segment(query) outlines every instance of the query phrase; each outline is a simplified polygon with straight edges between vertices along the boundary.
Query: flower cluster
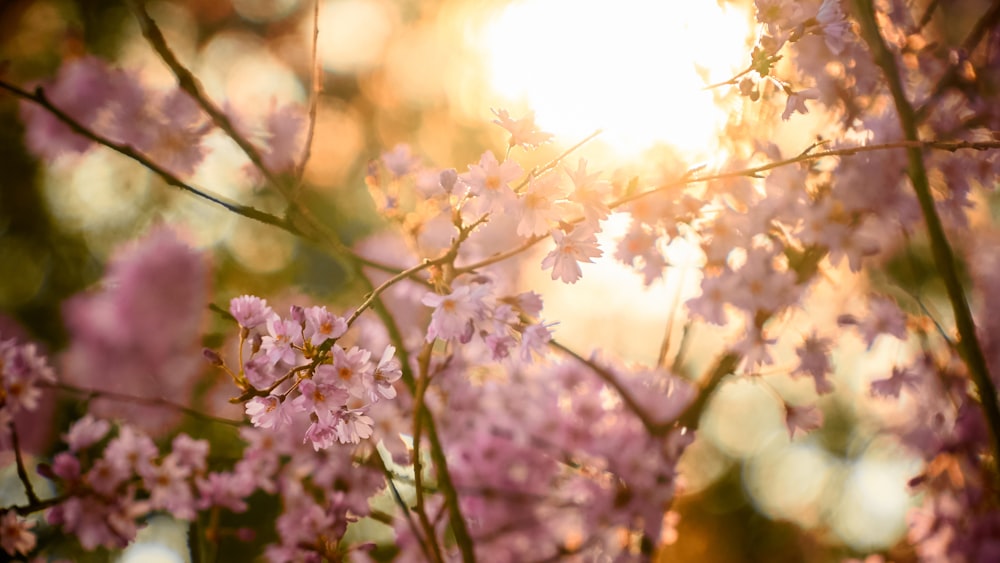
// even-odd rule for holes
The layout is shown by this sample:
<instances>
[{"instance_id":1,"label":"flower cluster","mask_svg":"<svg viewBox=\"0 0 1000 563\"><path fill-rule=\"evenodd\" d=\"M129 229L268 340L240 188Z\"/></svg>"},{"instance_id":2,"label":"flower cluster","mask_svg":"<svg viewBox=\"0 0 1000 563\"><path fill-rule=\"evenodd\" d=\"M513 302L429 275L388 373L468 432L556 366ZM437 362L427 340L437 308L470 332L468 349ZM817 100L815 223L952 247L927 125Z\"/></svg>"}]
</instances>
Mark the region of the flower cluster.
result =
<instances>
[{"instance_id":1,"label":"flower cluster","mask_svg":"<svg viewBox=\"0 0 1000 563\"><path fill-rule=\"evenodd\" d=\"M394 357L395 347L388 345L377 362L372 362L372 351L353 346L346 350L337 343L348 329L346 320L331 313L324 307L292 307L288 318L283 318L272 310L265 300L245 294L230 301L230 312L240 327L240 369L233 377L244 393L253 395L245 404L245 411L255 427L278 430L291 424L294 418L303 417L312 421L303 438L317 450L328 448L335 443L357 443L372 436L373 420L366 414L370 406L382 399L392 399L397 395L393 385L402 375L399 363ZM247 343L251 348L245 360L242 355Z\"/></svg>"}]
</instances>

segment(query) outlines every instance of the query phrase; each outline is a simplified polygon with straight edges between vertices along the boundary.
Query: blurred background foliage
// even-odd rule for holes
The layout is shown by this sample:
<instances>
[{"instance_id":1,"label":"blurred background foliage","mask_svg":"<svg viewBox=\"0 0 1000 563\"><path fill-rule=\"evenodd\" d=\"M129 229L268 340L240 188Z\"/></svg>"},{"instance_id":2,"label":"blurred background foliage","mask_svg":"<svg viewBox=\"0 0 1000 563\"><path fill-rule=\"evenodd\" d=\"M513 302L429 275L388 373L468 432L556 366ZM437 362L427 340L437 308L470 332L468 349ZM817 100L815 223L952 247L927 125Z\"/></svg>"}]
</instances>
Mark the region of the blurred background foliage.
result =
<instances>
[{"instance_id":1,"label":"blurred background foliage","mask_svg":"<svg viewBox=\"0 0 1000 563\"><path fill-rule=\"evenodd\" d=\"M0 332L22 332L56 352L67 344L59 309L65 298L94 286L114 248L160 221L180 226L187 240L212 252L215 304L239 294L309 296L310 301L347 309L360 295L345 269L321 250L268 227L237 218L170 188L136 164L99 150L47 166L26 152L17 99L0 93L0 309L6 316ZM699 440L684 459L689 493L678 498L675 508L681 515L677 541L661 554L664 561L832 561L873 550L886 552L897 562L913 558L905 547L895 546L904 531L901 512L908 504L902 484L917 466L876 431L871 420L853 404L861 386L858 373L850 373L846 393L823 399L827 426L805 440L790 445L773 404L755 400L752 384L732 383L706 416L705 433L730 425L728 438ZM321 0L320 13L322 87L312 156L305 173L308 206L351 244L381 229L363 180L368 162L403 141L429 162L461 171L487 148L502 153L507 138L489 124L489 108L498 106L476 43L485 20L496 16L506 3L451 0ZM306 103L310 93L311 0L179 0L149 3L150 14L162 25L175 52L196 72L216 101L259 116L280 103ZM113 0L0 0L0 77L25 86L52 76L63 61L89 52L142 72L147 83L169 88L173 79L141 38L125 2ZM209 161L223 161L219 168L200 171L192 182L267 211L282 212L279 200L246 178L232 145L212 137ZM928 278L926 252L918 243L885 271L887 285L922 284ZM265 534L248 543L235 536L222 539L223 560L242 560L270 538ZM232 529L273 519L278 509L261 497L247 515L232 517ZM203 435L213 432L213 449L237 443L233 432L188 428ZM526 169L559 153L556 147L545 147L522 163ZM227 326L216 319L208 330L211 345L218 345ZM669 66L671 53L645 53L651 66ZM861 465L876 467L875 483L858 478ZM844 358L841 371L855 371L858 358ZM570 17L545 23L552 27L573 25ZM793 464L789 456L798 456L798 473L780 472ZM890 507L866 503L888 494ZM512 42L548 39L511 37ZM667 165L647 161L651 170ZM635 22L608 22L625 28ZM49 434L65 426L59 420ZM974 9L978 2L958 2ZM200 393L213 393L208 383Z\"/></svg>"}]
</instances>

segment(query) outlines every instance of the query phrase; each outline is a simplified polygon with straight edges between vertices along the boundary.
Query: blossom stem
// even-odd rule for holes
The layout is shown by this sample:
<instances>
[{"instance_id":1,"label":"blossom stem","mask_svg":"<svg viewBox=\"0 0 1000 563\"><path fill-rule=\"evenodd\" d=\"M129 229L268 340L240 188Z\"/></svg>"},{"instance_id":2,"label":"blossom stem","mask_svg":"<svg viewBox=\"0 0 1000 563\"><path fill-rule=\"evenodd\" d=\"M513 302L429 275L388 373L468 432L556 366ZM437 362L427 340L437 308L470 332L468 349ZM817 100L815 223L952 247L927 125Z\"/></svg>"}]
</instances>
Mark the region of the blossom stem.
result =
<instances>
[{"instance_id":1,"label":"blossom stem","mask_svg":"<svg viewBox=\"0 0 1000 563\"><path fill-rule=\"evenodd\" d=\"M990 377L985 357L977 337L975 324L958 275L953 251L948 241L936 209L920 147L916 145L907 148L908 172L924 218L937 271L941 277L951 303L959 336L959 345L965 362L977 391L990 430L995 458L1000 459L1000 405L998 405L996 389ZM881 35L871 0L853 0L856 15L861 26L862 35L871 50L874 61L882 70L893 98L903 133L907 141L919 144L915 111L906 96L896 61Z\"/></svg>"},{"instance_id":2,"label":"blossom stem","mask_svg":"<svg viewBox=\"0 0 1000 563\"><path fill-rule=\"evenodd\" d=\"M393 496L394 501L402 512L412 533L417 540L424 555L428 560L432 560L431 550L428 546L428 541L434 541L433 538L426 538L421 533L406 502L403 499L395 483L395 477L388 467L377 450L372 457L376 464L386 477L386 482ZM391 521L386 524L391 525Z\"/></svg>"},{"instance_id":3,"label":"blossom stem","mask_svg":"<svg viewBox=\"0 0 1000 563\"><path fill-rule=\"evenodd\" d=\"M674 420L670 420L665 423L657 423L652 417L639 403L637 399L618 380L613 373L594 362L588 359L553 339L548 343L554 348L572 357L587 366L605 382L615 390L625 405L642 423L651 435L662 435L673 426Z\"/></svg>"},{"instance_id":4,"label":"blossom stem","mask_svg":"<svg viewBox=\"0 0 1000 563\"><path fill-rule=\"evenodd\" d=\"M322 70L318 60L319 12L319 0L313 0L313 22L311 52L311 83L306 136L301 159L295 171L295 183L290 194L292 198L296 198L302 187L305 170L311 155L317 117L318 102L322 89L321 75Z\"/></svg>"},{"instance_id":5,"label":"blossom stem","mask_svg":"<svg viewBox=\"0 0 1000 563\"><path fill-rule=\"evenodd\" d=\"M30 506L38 504L40 500L35 491L28 475L24 461L20 445L18 432L15 424L12 419L9 424L12 441L12 446L15 454L16 468L17 474L24 487L27 498Z\"/></svg>"},{"instance_id":6,"label":"blossom stem","mask_svg":"<svg viewBox=\"0 0 1000 563\"><path fill-rule=\"evenodd\" d=\"M429 380L428 367L433 344L427 342L418 356L418 376L416 382L416 391L414 395L413 430L413 450L414 484L416 500L415 505L415 511L431 546L436 561L443 562L434 527L428 518L424 499L423 468L421 446L423 431L424 415L424 395Z\"/></svg>"},{"instance_id":7,"label":"blossom stem","mask_svg":"<svg viewBox=\"0 0 1000 563\"><path fill-rule=\"evenodd\" d=\"M451 526L465 563L475 561L474 547L458 501L458 494L449 472L442 444L437 433L434 419L424 403L415 401L414 408L416 412L422 412L423 422L430 444L431 457L436 467L438 478L438 485L444 495L450 518ZM385 326L399 357L402 374L401 380L414 398L417 393L417 381L412 370L408 351L396 320L381 300L377 299L373 303L373 308ZM351 263L359 277L368 287L369 292L375 288L361 270L362 262L353 259Z\"/></svg>"}]
</instances>

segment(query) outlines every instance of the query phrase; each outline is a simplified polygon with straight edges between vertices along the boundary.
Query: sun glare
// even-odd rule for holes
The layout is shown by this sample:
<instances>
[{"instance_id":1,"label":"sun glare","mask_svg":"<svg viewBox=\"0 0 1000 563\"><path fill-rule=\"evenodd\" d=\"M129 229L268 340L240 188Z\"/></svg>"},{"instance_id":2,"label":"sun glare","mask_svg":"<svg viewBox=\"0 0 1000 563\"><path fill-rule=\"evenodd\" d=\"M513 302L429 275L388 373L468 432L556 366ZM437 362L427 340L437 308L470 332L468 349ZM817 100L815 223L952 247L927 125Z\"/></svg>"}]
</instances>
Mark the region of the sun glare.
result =
<instances>
[{"instance_id":1,"label":"sun glare","mask_svg":"<svg viewBox=\"0 0 1000 563\"><path fill-rule=\"evenodd\" d=\"M664 142L690 153L701 154L711 150L716 133L727 117L714 102L712 92L703 90L707 80L726 80L745 66L750 25L747 13L733 7L723 9L715 1L667 2L648 0L522 0L511 3L489 23L481 36L490 67L491 87L503 98L535 110L538 124L564 139L579 139L598 129L604 130L601 138L619 153L634 153Z\"/></svg>"}]
</instances>

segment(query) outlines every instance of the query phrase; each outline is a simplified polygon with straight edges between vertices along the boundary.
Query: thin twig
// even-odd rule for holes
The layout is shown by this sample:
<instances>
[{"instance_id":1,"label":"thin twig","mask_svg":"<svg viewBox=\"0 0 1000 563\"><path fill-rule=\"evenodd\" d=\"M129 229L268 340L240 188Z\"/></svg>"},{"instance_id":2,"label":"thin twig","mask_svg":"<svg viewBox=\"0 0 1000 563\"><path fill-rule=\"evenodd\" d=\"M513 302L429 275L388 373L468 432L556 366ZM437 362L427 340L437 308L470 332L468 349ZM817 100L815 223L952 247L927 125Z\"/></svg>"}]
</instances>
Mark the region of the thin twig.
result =
<instances>
[{"instance_id":1,"label":"thin twig","mask_svg":"<svg viewBox=\"0 0 1000 563\"><path fill-rule=\"evenodd\" d=\"M418 272L433 266L441 262L441 258L437 260L426 260L419 264L398 272L369 293L361 304L351 315L346 322L348 327L352 326L356 319L379 298L382 293L403 279L409 278Z\"/></svg>"},{"instance_id":2,"label":"thin twig","mask_svg":"<svg viewBox=\"0 0 1000 563\"><path fill-rule=\"evenodd\" d=\"M794 164L832 157L852 156L863 153L899 149L924 148L954 152L960 150L987 150L1000 149L1000 141L931 141L905 140L880 144L845 147L816 152L804 151L797 156L752 167L733 171L697 176L686 174L680 178L660 185L648 190L625 196L609 204L608 208L614 210L627 204L647 197L692 184L739 177L747 177L756 178L762 172ZM471 272L505 260L522 253L549 237L545 236L531 236L518 246L512 249L456 269L456 274ZM581 217L564 222L571 225L581 222L584 218ZM814 148L818 144L814 144L809 148Z\"/></svg>"},{"instance_id":3,"label":"thin twig","mask_svg":"<svg viewBox=\"0 0 1000 563\"><path fill-rule=\"evenodd\" d=\"M426 540L421 534L417 524L413 519L412 513L404 500L395 484L395 475L391 472L377 450L372 457L376 460L379 467L385 476L387 484L393 496L394 501L403 513L411 532L418 541L420 548L424 555L429 560L433 559Z\"/></svg>"},{"instance_id":4,"label":"thin twig","mask_svg":"<svg viewBox=\"0 0 1000 563\"><path fill-rule=\"evenodd\" d=\"M192 408L159 397L143 397L110 391L79 387L63 383L50 384L52 388L93 398L102 398L121 402L134 403L163 407L178 411L195 418L236 427L244 426L244 421L230 419L207 414Z\"/></svg>"},{"instance_id":5,"label":"thin twig","mask_svg":"<svg viewBox=\"0 0 1000 563\"><path fill-rule=\"evenodd\" d=\"M26 496L30 505L34 505L39 504L40 500L35 491L29 477L22 455L17 428L12 419L9 424L13 450L14 448L17 475L23 484Z\"/></svg>"},{"instance_id":6,"label":"thin twig","mask_svg":"<svg viewBox=\"0 0 1000 563\"><path fill-rule=\"evenodd\" d=\"M24 100L34 103L42 107L65 124L76 133L96 143L109 148L137 162L156 174L168 184L221 207L238 215L270 225L299 236L304 234L284 219L264 212L250 206L239 204L220 195L201 188L195 187L187 183L130 146L113 141L85 126L51 103L42 88L36 88L34 92L29 92L0 79L0 89L5 90Z\"/></svg>"},{"instance_id":7,"label":"thin twig","mask_svg":"<svg viewBox=\"0 0 1000 563\"><path fill-rule=\"evenodd\" d=\"M287 200L291 201L289 187L278 179L273 172L264 165L260 151L244 136L237 131L235 126L225 112L209 99L199 79L186 67L182 64L167 43L162 31L146 10L144 0L128 0L144 37L178 80L178 86L195 100L216 126L235 142L259 171Z\"/></svg>"},{"instance_id":8,"label":"thin twig","mask_svg":"<svg viewBox=\"0 0 1000 563\"><path fill-rule=\"evenodd\" d=\"M428 369L433 343L426 343L418 357L418 370L416 394L414 396L413 427L413 450L414 484L416 498L414 509L416 513L434 554L434 560L443 563L443 557L438 544L435 529L427 514L424 494L422 453L420 448L424 431L424 397L429 381Z\"/></svg>"},{"instance_id":9,"label":"thin twig","mask_svg":"<svg viewBox=\"0 0 1000 563\"><path fill-rule=\"evenodd\" d=\"M549 345L572 357L585 365L616 391L626 407L636 415L651 435L662 435L673 425L674 419L664 423L656 422L652 417L625 386L621 383L615 375L595 362L584 357L555 340L550 340Z\"/></svg>"},{"instance_id":10,"label":"thin twig","mask_svg":"<svg viewBox=\"0 0 1000 563\"><path fill-rule=\"evenodd\" d=\"M598 129L587 136L541 167L532 170L529 174L513 191L520 192L528 183L532 178L537 177L546 172L552 169L568 156L579 149L584 145L595 138L603 132L601 129Z\"/></svg>"},{"instance_id":11,"label":"thin twig","mask_svg":"<svg viewBox=\"0 0 1000 563\"><path fill-rule=\"evenodd\" d=\"M322 88L322 71L317 57L319 29L319 0L313 0L313 28L311 52L311 83L307 131L303 150L303 154L295 172L296 182L291 194L293 198L297 197L302 188L305 170L311 155L317 116L318 103Z\"/></svg>"}]
</instances>

